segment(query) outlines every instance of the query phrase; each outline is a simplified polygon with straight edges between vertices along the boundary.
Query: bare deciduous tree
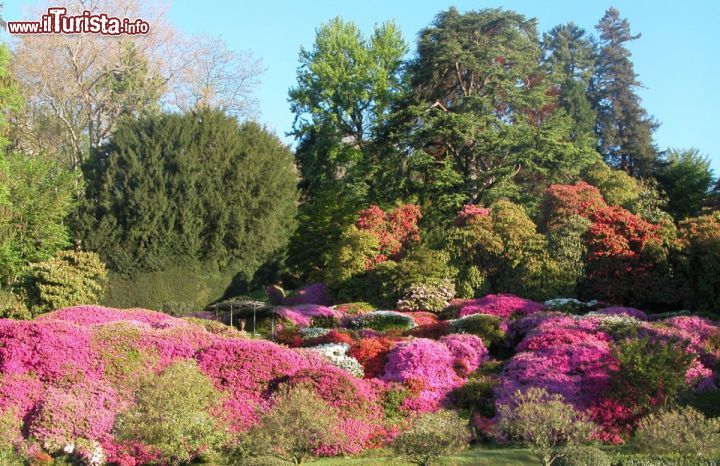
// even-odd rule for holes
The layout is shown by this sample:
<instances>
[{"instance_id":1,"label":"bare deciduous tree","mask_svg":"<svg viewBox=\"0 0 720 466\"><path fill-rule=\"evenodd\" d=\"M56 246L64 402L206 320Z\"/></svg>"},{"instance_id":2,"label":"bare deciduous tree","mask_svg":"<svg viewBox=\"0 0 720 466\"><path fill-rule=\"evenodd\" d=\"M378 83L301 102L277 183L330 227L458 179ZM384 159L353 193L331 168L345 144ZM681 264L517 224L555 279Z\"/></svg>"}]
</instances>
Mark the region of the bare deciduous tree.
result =
<instances>
[{"instance_id":1,"label":"bare deciduous tree","mask_svg":"<svg viewBox=\"0 0 720 466\"><path fill-rule=\"evenodd\" d=\"M68 15L77 15L85 11L133 20L140 18L150 23L150 34L131 36L106 36L90 34L59 35L55 34L20 36L14 47L13 73L19 82L26 101L26 110L16 117L14 142L23 152L61 158L70 168L77 168L85 161L90 150L106 141L111 133L117 118L123 114L133 114L162 105L188 110L197 106L218 107L242 117L252 115L252 93L260 72L259 64L248 52L240 53L229 50L222 41L182 36L166 19L167 8L159 2L143 2L139 0L64 0L51 5L67 7ZM39 18L48 6L44 5L27 14L29 18Z\"/></svg>"}]
</instances>

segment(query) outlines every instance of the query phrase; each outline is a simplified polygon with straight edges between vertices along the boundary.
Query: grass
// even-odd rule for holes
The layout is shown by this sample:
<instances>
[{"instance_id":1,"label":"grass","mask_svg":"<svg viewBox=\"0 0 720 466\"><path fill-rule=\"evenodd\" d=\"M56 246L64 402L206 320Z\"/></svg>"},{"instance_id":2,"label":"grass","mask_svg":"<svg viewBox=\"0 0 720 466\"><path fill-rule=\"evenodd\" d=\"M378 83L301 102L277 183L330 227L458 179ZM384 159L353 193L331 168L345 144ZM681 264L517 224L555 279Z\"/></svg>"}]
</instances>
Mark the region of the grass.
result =
<instances>
[{"instance_id":1,"label":"grass","mask_svg":"<svg viewBox=\"0 0 720 466\"><path fill-rule=\"evenodd\" d=\"M437 463L449 466L469 465L508 466L537 465L542 464L531 455L527 449L515 448L489 449L480 447L476 447L442 459ZM412 465L403 461L393 455L391 450L386 449L372 450L364 455L348 458L326 458L308 464L327 466L348 465L381 466L390 464L400 466Z\"/></svg>"}]
</instances>

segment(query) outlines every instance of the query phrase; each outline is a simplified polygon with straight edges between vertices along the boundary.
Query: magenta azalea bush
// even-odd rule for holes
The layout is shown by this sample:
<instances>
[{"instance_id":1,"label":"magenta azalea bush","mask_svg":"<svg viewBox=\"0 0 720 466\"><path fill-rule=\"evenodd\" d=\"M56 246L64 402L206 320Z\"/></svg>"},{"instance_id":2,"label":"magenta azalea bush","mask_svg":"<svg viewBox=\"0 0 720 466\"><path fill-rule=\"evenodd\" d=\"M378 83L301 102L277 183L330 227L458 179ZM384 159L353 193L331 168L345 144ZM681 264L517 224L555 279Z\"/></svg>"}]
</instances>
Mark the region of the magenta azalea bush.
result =
<instances>
[{"instance_id":1,"label":"magenta azalea bush","mask_svg":"<svg viewBox=\"0 0 720 466\"><path fill-rule=\"evenodd\" d=\"M105 461L126 465L143 464L151 455L142 444L124 444L113 437L113 428L117 414L132 405L136 378L158 372L175 360L194 360L202 374L209 378L221 394L221 405L215 415L224 422L230 432L241 433L255 423L263 411L271 408L272 395L281 384L311 378L309 374L327 374L317 385L320 396L334 404L340 395L331 387L343 387L344 400L362 407L354 410L345 410L340 429L347 433L338 444L328 446L322 453L332 454L357 452L368 446L383 430L377 396L369 383L331 365L317 352L289 349L267 341L233 338L211 333L201 326L157 312L135 309L126 311L92 306L80 306L49 313L33 321L0 320L0 409L14 411L23 424L23 431L49 453L73 450L76 445L97 445L86 450L96 456L101 452Z\"/></svg>"},{"instance_id":2,"label":"magenta azalea bush","mask_svg":"<svg viewBox=\"0 0 720 466\"><path fill-rule=\"evenodd\" d=\"M304 327L309 327L313 325L313 319L317 318L324 319L338 320L344 316L340 311L329 307L313 304L302 304L290 307L283 307L276 309L276 313L279 317L288 321L297 326Z\"/></svg>"},{"instance_id":3,"label":"magenta azalea bush","mask_svg":"<svg viewBox=\"0 0 720 466\"><path fill-rule=\"evenodd\" d=\"M459 300L452 303L453 307L457 308L459 317L463 317L473 314L482 314L491 315L506 319L516 315L522 316L535 313L545 309L543 304L533 301L521 298L511 294L491 294L479 299Z\"/></svg>"},{"instance_id":4,"label":"magenta azalea bush","mask_svg":"<svg viewBox=\"0 0 720 466\"><path fill-rule=\"evenodd\" d=\"M81 306L58 310L29 321L0 320L0 411L14 416L22 426L25 448L44 455L72 451L76 459L88 464L112 463L127 466L164 462L151 445L116 437L118 415L138 406L135 395L142 383L176 362L190 361L217 391L217 402L205 410L218 422L230 443L260 421L264 413L272 409L277 392L296 386L309 387L339 414L333 429L338 435L315 451L316 455L351 455L382 444L402 431L416 415L449 408L468 410L476 429L493 436L493 425L501 420L494 407L508 404L515 393L538 387L560 397L599 426L594 439L607 443L622 443L631 435L642 414L613 394L617 389L617 348L630 339L643 338L655 343L675 345L692 357L684 377L687 390L716 390L720 356L720 328L717 322L691 315L649 315L637 308L607 307L561 299L541 304L512 295L500 294L452 303L460 318L444 321L435 313L384 311L345 312L343 304L333 308L313 303L275 308L279 317L277 338L294 348L267 341L245 339L240 332L221 330L198 319L182 319L143 309L120 310L95 306ZM500 340L485 327L466 332L453 332L455 323L478 318L499 319Z\"/></svg>"}]
</instances>

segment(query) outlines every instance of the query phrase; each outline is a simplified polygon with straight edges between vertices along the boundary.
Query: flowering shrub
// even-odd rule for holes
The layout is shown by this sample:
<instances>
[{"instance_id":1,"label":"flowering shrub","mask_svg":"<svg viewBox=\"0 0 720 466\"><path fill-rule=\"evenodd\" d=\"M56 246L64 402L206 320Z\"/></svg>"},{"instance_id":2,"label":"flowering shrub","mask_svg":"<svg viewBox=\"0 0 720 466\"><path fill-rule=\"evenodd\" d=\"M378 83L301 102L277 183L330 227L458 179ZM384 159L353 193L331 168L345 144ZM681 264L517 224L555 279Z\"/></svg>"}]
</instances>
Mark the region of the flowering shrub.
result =
<instances>
[{"instance_id":1,"label":"flowering shrub","mask_svg":"<svg viewBox=\"0 0 720 466\"><path fill-rule=\"evenodd\" d=\"M409 311L425 310L435 312L441 311L447 307L450 301L455 295L455 287L453 282L447 278L442 280L432 281L424 283L412 284L405 290L402 298L397 303L398 310Z\"/></svg>"},{"instance_id":2,"label":"flowering shrub","mask_svg":"<svg viewBox=\"0 0 720 466\"><path fill-rule=\"evenodd\" d=\"M313 326L313 323L331 324L329 326L337 325L338 321L342 316L341 313L334 309L329 307L311 304L304 304L291 307L283 307L275 310L276 314L282 319L287 320L293 324L298 326L305 327Z\"/></svg>"},{"instance_id":3,"label":"flowering shrub","mask_svg":"<svg viewBox=\"0 0 720 466\"><path fill-rule=\"evenodd\" d=\"M495 295L491 294L479 299L461 300L452 303L452 306L457 308L459 316L462 317L474 314L483 314L496 316L504 319L508 319L514 315L526 315L541 311L545 308L542 304L510 294L499 294Z\"/></svg>"},{"instance_id":4,"label":"flowering shrub","mask_svg":"<svg viewBox=\"0 0 720 466\"><path fill-rule=\"evenodd\" d=\"M480 338L474 335L462 334L455 334L442 337L440 342L449 349L454 358L453 365L460 376L466 377L477 369L482 364L489 359L488 351Z\"/></svg>"},{"instance_id":5,"label":"flowering shrub","mask_svg":"<svg viewBox=\"0 0 720 466\"><path fill-rule=\"evenodd\" d=\"M641 301L647 299L657 281L651 279L656 260L649 255L651 251L660 247L661 242L658 226L652 224L622 208L616 207L609 207L595 210L590 217L592 223L588 231L587 248L587 276L592 292L602 298L614 302Z\"/></svg>"},{"instance_id":6,"label":"flowering shrub","mask_svg":"<svg viewBox=\"0 0 720 466\"><path fill-rule=\"evenodd\" d=\"M497 398L496 405L506 404L510 402L514 392L532 387L541 388L551 394L561 395L564 400L580 411L584 411L601 402L610 386L609 368L615 363L610 346L611 337L600 329L599 319L590 318L586 319L560 315L546 316L529 331L526 336L517 347L518 353L508 362L500 376L500 384L496 392Z\"/></svg>"},{"instance_id":7,"label":"flowering shrub","mask_svg":"<svg viewBox=\"0 0 720 466\"><path fill-rule=\"evenodd\" d=\"M416 311L418 312L403 312L404 315L411 317L416 326L428 326L437 324L439 322L437 314L430 312Z\"/></svg>"},{"instance_id":8,"label":"flowering shrub","mask_svg":"<svg viewBox=\"0 0 720 466\"><path fill-rule=\"evenodd\" d=\"M28 434L39 441L48 452L57 453L86 439L105 440L111 433L115 420L115 414L122 405L114 391L109 385L97 383L91 384L81 382L70 387L51 387L46 390L41 401L30 419L28 427Z\"/></svg>"},{"instance_id":9,"label":"flowering shrub","mask_svg":"<svg viewBox=\"0 0 720 466\"><path fill-rule=\"evenodd\" d=\"M328 343L317 346L309 347L308 349L319 353L324 357L332 364L337 367L345 370L356 377L362 378L364 374L363 366L357 361L359 360L347 355L350 345L346 343Z\"/></svg>"},{"instance_id":10,"label":"flowering shrub","mask_svg":"<svg viewBox=\"0 0 720 466\"><path fill-rule=\"evenodd\" d=\"M409 316L399 312L393 311L375 311L351 318L346 325L350 328L359 329L365 328L380 331L399 330L403 331L408 330L416 326L414 320Z\"/></svg>"},{"instance_id":11,"label":"flowering shrub","mask_svg":"<svg viewBox=\"0 0 720 466\"><path fill-rule=\"evenodd\" d=\"M349 345L353 343L354 339L350 333L346 330L340 329L322 329L326 331L316 336L310 336L301 329L301 333L303 333L303 338L305 339L304 346L315 346L325 344L345 344ZM321 330L319 329L313 329L316 330Z\"/></svg>"},{"instance_id":12,"label":"flowering shrub","mask_svg":"<svg viewBox=\"0 0 720 466\"><path fill-rule=\"evenodd\" d=\"M490 215L490 209L478 205L472 204L465 204L457 214L455 221L455 225L461 227L467 225L471 221L479 217L486 217Z\"/></svg>"},{"instance_id":13,"label":"flowering shrub","mask_svg":"<svg viewBox=\"0 0 720 466\"><path fill-rule=\"evenodd\" d=\"M435 341L426 339L415 339L396 345L390 352L381 379L387 382L398 382L408 384L413 385L417 392L415 396L407 399L402 407L407 410L421 412L431 412L437 410L445 400L449 392L462 383L462 378L457 375L454 369L456 358L447 346Z\"/></svg>"},{"instance_id":14,"label":"flowering shrub","mask_svg":"<svg viewBox=\"0 0 720 466\"><path fill-rule=\"evenodd\" d=\"M406 204L390 212L386 212L376 205L373 205L367 209L360 212L357 222L357 226L360 230L370 232L378 241L380 249L379 254L374 260L376 264L388 259L397 259L404 248L419 241L420 235L419 229L417 224L421 216L419 207L411 204Z\"/></svg>"},{"instance_id":15,"label":"flowering shrub","mask_svg":"<svg viewBox=\"0 0 720 466\"><path fill-rule=\"evenodd\" d=\"M548 188L546 192L543 206L546 222L551 225L557 222L561 222L565 219L575 215L587 218L594 212L599 209L608 207L600 191L595 187L585 182L580 181L573 185L553 185Z\"/></svg>"},{"instance_id":16,"label":"flowering shrub","mask_svg":"<svg viewBox=\"0 0 720 466\"><path fill-rule=\"evenodd\" d=\"M348 355L358 360L364 369L365 377L370 378L378 377L383 371L388 358L388 353L395 344L395 341L382 337L374 338L363 338L356 342L348 351Z\"/></svg>"}]
</instances>

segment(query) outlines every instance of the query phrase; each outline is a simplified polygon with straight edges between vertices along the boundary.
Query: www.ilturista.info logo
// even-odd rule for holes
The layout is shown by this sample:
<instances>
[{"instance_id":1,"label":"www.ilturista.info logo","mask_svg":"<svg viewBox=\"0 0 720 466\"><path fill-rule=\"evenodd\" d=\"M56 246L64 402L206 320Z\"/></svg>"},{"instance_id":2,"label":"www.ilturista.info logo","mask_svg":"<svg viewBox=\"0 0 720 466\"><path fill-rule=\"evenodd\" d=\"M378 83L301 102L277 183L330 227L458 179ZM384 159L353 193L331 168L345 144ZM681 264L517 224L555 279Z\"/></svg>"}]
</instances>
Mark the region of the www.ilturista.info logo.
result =
<instances>
[{"instance_id":1,"label":"www.ilturista.info logo","mask_svg":"<svg viewBox=\"0 0 720 466\"><path fill-rule=\"evenodd\" d=\"M86 10L80 15L68 17L66 8L60 7L55 7L47 9L47 14L42 16L41 21L9 21L6 27L11 34L75 34L86 33L108 35L117 35L128 34L132 35L147 34L150 29L149 23L141 19L131 20L127 18L112 17L105 14L94 14Z\"/></svg>"}]
</instances>

